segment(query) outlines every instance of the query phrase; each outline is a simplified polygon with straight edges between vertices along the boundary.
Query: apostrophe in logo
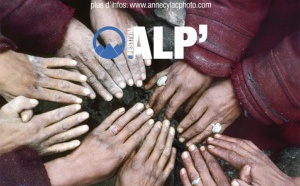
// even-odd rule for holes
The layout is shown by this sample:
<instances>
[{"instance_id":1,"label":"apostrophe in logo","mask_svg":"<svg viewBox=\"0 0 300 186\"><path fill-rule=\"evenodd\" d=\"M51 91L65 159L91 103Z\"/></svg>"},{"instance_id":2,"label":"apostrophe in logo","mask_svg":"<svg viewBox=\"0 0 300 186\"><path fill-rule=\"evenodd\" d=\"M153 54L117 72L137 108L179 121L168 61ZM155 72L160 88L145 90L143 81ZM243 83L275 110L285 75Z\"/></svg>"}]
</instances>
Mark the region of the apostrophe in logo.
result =
<instances>
[{"instance_id":1,"label":"apostrophe in logo","mask_svg":"<svg viewBox=\"0 0 300 186\"><path fill-rule=\"evenodd\" d=\"M118 29L114 27L110 26L109 26L101 28L97 31L93 39L93 46L95 50L96 53L100 56L106 59L112 59L117 57L122 54L125 48L126 44L125 37L122 32ZM117 45L113 47L110 43L105 46L107 47L105 47L102 45L97 46L97 39L100 34L105 31L113 31L117 33L118 33L122 40L122 42L121 46L117 44Z\"/></svg>"}]
</instances>

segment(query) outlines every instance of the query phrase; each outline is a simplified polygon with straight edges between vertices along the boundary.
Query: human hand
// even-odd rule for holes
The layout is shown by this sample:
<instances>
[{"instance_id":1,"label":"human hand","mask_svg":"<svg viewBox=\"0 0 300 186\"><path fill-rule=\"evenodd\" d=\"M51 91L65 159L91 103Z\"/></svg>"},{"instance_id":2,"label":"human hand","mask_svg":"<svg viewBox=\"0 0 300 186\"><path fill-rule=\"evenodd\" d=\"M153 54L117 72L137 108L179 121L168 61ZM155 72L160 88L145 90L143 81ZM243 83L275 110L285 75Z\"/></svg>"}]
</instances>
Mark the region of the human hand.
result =
<instances>
[{"instance_id":1,"label":"human hand","mask_svg":"<svg viewBox=\"0 0 300 186\"><path fill-rule=\"evenodd\" d=\"M76 66L77 62L69 59L59 58L43 58L31 56L27 57L26 55L12 51L8 51L0 54L0 94L9 100L17 96L22 95L31 98L44 100L65 103L81 103L82 99L71 94L86 96L90 94L89 90L85 88L70 82L70 81L81 82L85 82L87 77L78 73L56 68L67 67L72 67Z\"/></svg>"},{"instance_id":2,"label":"human hand","mask_svg":"<svg viewBox=\"0 0 300 186\"><path fill-rule=\"evenodd\" d=\"M157 186L164 185L164 183L167 179L170 173L174 167L176 155L176 149L172 147L175 131L173 127L169 128L170 122L167 120L165 120L162 126L161 122L157 122L155 126L151 131L147 137L143 144L136 154L135 154L126 161L120 170L117 177L116 186L130 186L132 185L137 186Z\"/></svg>"},{"instance_id":3,"label":"human hand","mask_svg":"<svg viewBox=\"0 0 300 186\"><path fill-rule=\"evenodd\" d=\"M125 35L128 29L138 25L137 24L130 14L123 9L114 8L110 7L111 8L101 8L103 9L95 8L91 9L90 14L91 24L94 31L95 32L101 28L107 26L112 26L117 28ZM124 52L119 56L113 60L120 70L121 73L126 80L129 86L133 86L135 82L137 87L141 87L143 84L143 80L147 79L146 78L146 74L145 65L150 67L151 63L151 59L143 60L140 56L135 59L129 59L127 53L127 47L126 45ZM106 45L111 44L112 46L121 45L122 43L120 36L118 34L111 32L103 32L100 36ZM92 0L92 3L101 3L105 4L108 0Z\"/></svg>"},{"instance_id":4,"label":"human hand","mask_svg":"<svg viewBox=\"0 0 300 186\"><path fill-rule=\"evenodd\" d=\"M224 173L222 169L216 159L207 151L203 145L200 149L200 150L194 145L193 144L189 146L189 152L183 152L182 155L182 160L185 168L181 169L180 173L180 177L182 182L184 186L190 186L194 185L201 186L228 186L230 185L228 179ZM191 183L196 182L198 183L193 184Z\"/></svg>"},{"instance_id":5,"label":"human hand","mask_svg":"<svg viewBox=\"0 0 300 186\"><path fill-rule=\"evenodd\" d=\"M104 180L110 178L139 145L153 127L154 122L153 120L149 120L153 114L153 109L148 109L140 114L144 110L144 106L142 103L138 103L128 111L126 113L124 108L119 109L114 112L85 138L80 147L66 157L58 159L52 162L46 163L46 169L53 185L90 185Z\"/></svg>"},{"instance_id":6,"label":"human hand","mask_svg":"<svg viewBox=\"0 0 300 186\"><path fill-rule=\"evenodd\" d=\"M238 118L241 113L241 110L238 99L236 97L233 86L230 80L222 80L217 82L207 89L198 100L193 98L190 101L187 106L188 107L195 102L196 103L191 110L187 115L180 123L177 128L177 132L182 133L179 138L181 142L188 140L187 143L191 143L196 144L200 142L205 138L212 134L212 124L218 123L222 124L222 128L220 132L223 132L226 128L232 124L234 120Z\"/></svg>"},{"instance_id":7,"label":"human hand","mask_svg":"<svg viewBox=\"0 0 300 186\"><path fill-rule=\"evenodd\" d=\"M107 101L111 101L113 98L112 94L117 98L123 98L123 92L121 88L126 88L126 81L120 73L117 66L113 62L113 61L102 58L95 53L93 46L93 40L94 34L87 27L77 20L73 18L69 24L64 40L61 47L57 52L57 56L64 57L68 57L74 59L78 61L78 69L84 74L88 77L88 82L95 91L102 97Z\"/></svg>"},{"instance_id":8,"label":"human hand","mask_svg":"<svg viewBox=\"0 0 300 186\"><path fill-rule=\"evenodd\" d=\"M166 118L170 119L181 105L191 96L197 92L201 92L205 91L212 81L212 77L203 74L199 72L189 65L183 61L178 61L171 66L167 69L159 73L146 84L144 88L148 89L152 88L157 82L159 78L163 76L167 76L168 78L165 86L157 87L154 92L151 96L149 100L149 105L154 111L156 115L160 112L167 103L168 101L168 105L165 114Z\"/></svg>"},{"instance_id":9,"label":"human hand","mask_svg":"<svg viewBox=\"0 0 300 186\"><path fill-rule=\"evenodd\" d=\"M291 186L296 185L292 179L279 170L275 164L255 145L251 141L229 137L223 135L217 134L214 138L210 137L207 141L208 145L208 151L214 155L223 159L228 162L237 169L240 170L240 179L233 180L231 184L233 186L237 186L239 185L244 186L249 185L272 186Z\"/></svg>"},{"instance_id":10,"label":"human hand","mask_svg":"<svg viewBox=\"0 0 300 186\"><path fill-rule=\"evenodd\" d=\"M80 141L76 140L68 141L79 136L87 132L89 128L87 125L83 125L73 128L74 127L89 117L88 113L85 112L74 114L79 111L81 107L80 105L73 105L64 107L42 114L34 116L31 119L28 123L23 123L18 115L23 109L31 109L37 106L38 102L37 100L26 98L21 96L16 98L0 109L0 145L1 147L0 154L2 154L20 146L25 145L37 150L40 155L47 155L71 150L80 145Z\"/></svg>"}]
</instances>

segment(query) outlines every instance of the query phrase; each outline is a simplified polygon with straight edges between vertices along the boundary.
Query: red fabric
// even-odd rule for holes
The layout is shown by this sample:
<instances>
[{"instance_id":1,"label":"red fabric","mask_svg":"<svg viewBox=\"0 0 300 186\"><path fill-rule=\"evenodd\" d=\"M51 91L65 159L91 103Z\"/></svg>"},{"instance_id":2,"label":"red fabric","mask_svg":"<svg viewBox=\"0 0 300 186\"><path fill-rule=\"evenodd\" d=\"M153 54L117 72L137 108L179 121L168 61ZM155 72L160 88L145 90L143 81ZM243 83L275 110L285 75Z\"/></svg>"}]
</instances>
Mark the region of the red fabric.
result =
<instances>
[{"instance_id":1,"label":"red fabric","mask_svg":"<svg viewBox=\"0 0 300 186\"><path fill-rule=\"evenodd\" d=\"M0 17L1 33L5 38L0 38L0 50L11 49L16 49L12 42L17 46L19 52L29 53L39 55L54 53L61 43L68 24L73 16L74 9L63 3L59 0L19 0L15 0L11 1L5 1L0 4L0 8L1 12ZM8 37L12 41L8 42Z\"/></svg>"},{"instance_id":2,"label":"red fabric","mask_svg":"<svg viewBox=\"0 0 300 186\"><path fill-rule=\"evenodd\" d=\"M5 154L0 157L0 185L7 186L17 186L26 185L46 186L51 185L50 180L47 175L47 173L42 161L41 161L37 152L27 147L20 147L20 148Z\"/></svg>"}]
</instances>

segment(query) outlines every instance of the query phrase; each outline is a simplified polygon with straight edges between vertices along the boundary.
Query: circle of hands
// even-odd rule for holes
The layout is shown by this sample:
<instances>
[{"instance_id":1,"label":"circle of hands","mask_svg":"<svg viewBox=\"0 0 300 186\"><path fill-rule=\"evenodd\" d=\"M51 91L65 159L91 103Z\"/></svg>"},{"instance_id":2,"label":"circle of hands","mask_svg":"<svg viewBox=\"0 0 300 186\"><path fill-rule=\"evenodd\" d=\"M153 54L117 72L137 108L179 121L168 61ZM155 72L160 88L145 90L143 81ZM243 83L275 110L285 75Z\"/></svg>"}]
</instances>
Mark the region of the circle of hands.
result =
<instances>
[{"instance_id":1,"label":"circle of hands","mask_svg":"<svg viewBox=\"0 0 300 186\"><path fill-rule=\"evenodd\" d=\"M73 150L68 156L57 159L44 163L52 185L87 185L103 181L117 174L116 185L163 185L174 167L176 154L176 149L172 147L176 130L180 134L179 141L187 144L189 150L181 154L184 168L180 172L180 177L184 186L190 186L194 180L199 180L195 185L207 186L216 185L230 185L229 181L217 161L215 157L221 158L227 161L239 171L238 179L232 180L231 185L292 185L292 179L281 172L271 160L251 142L246 140L233 138L218 134L212 137L212 123L222 123L221 133L237 119L241 113L240 105L235 95L231 79L215 79L196 70L183 61L178 61L152 78L144 87L148 90L154 88L147 105L138 103L126 112L124 108L116 110L80 142L76 138L88 132L89 128L87 124L82 124L90 115L86 112L80 112L82 100L79 96L87 96L93 100L98 93L105 101L110 101L115 97L119 99L123 97L123 89L127 86L133 86L142 87L146 76L145 66L151 66L151 60L137 59L128 59L126 53L126 47L122 55L112 61L101 58L95 53L92 45L93 33L79 21L73 18L70 23L61 48L57 51L56 58L48 58L36 57L10 51L0 54L0 67L7 70L0 74L0 80L6 80L0 83L1 94L9 102L0 109L1 147L0 155L10 151L17 146L27 145L36 150L41 156ZM128 12L120 9L92 9L90 13L93 31L108 25L117 27L125 34L128 28L138 25ZM34 115L32 110L38 105L38 100L43 100L64 103L73 104L38 115ZM170 126L170 120L180 106L184 106L185 116L176 129ZM104 43L115 45L121 42L117 35L104 33L100 35ZM165 120L156 122L151 118L156 116L165 108ZM168 76L166 86L155 86L158 79L163 76ZM195 144L205 141L209 146L198 148ZM117 127L118 131L115 135L111 130L111 126ZM66 173L56 171L60 166Z\"/></svg>"}]
</instances>

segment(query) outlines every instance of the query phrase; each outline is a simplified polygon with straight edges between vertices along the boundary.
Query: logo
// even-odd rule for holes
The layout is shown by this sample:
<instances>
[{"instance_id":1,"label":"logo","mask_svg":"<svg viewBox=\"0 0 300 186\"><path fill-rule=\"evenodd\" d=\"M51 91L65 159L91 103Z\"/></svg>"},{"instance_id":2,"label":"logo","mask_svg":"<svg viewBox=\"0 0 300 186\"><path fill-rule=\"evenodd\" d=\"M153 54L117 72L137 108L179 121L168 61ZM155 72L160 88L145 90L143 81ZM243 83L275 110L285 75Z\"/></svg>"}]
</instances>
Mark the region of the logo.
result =
<instances>
[{"instance_id":1,"label":"logo","mask_svg":"<svg viewBox=\"0 0 300 186\"><path fill-rule=\"evenodd\" d=\"M125 37L122 32L118 29L114 27L110 26L106 26L108 27L104 27L97 31L93 39L93 46L95 50L96 53L103 58L108 59L113 59L117 57L123 53L126 44ZM99 44L99 46L97 46L97 39L100 34L105 31L113 31L117 33L121 38L122 42L121 46L117 44L117 45L113 47L110 43L106 45L106 47L102 46L104 45Z\"/></svg>"}]
</instances>

